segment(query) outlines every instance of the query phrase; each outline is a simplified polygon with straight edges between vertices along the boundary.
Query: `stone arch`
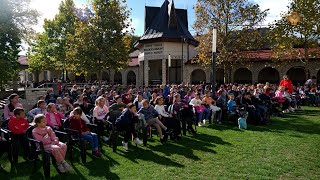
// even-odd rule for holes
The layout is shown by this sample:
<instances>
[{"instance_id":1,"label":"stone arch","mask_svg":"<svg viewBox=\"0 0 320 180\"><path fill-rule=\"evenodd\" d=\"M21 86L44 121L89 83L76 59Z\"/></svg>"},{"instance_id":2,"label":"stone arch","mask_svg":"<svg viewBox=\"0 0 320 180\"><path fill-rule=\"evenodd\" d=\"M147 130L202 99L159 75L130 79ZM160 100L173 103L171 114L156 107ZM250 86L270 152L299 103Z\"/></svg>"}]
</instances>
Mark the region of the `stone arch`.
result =
<instances>
[{"instance_id":1,"label":"stone arch","mask_svg":"<svg viewBox=\"0 0 320 180\"><path fill-rule=\"evenodd\" d=\"M114 84L122 84L122 76L121 71L120 73L119 71L115 73L114 76Z\"/></svg>"},{"instance_id":2,"label":"stone arch","mask_svg":"<svg viewBox=\"0 0 320 180\"><path fill-rule=\"evenodd\" d=\"M136 76L135 72L131 70L131 72L130 70L127 74L127 83L128 85L132 84L136 84Z\"/></svg>"},{"instance_id":3,"label":"stone arch","mask_svg":"<svg viewBox=\"0 0 320 180\"><path fill-rule=\"evenodd\" d=\"M241 83L252 83L252 73L249 69L245 68L240 68L236 70L234 74L234 82Z\"/></svg>"},{"instance_id":4,"label":"stone arch","mask_svg":"<svg viewBox=\"0 0 320 180\"><path fill-rule=\"evenodd\" d=\"M110 82L110 76L108 72L102 72L101 80L105 81Z\"/></svg>"},{"instance_id":5,"label":"stone arch","mask_svg":"<svg viewBox=\"0 0 320 180\"><path fill-rule=\"evenodd\" d=\"M192 71L191 76L191 83L194 84L199 84L201 82L206 82L206 75L205 71L204 71L200 69L195 69L197 70Z\"/></svg>"},{"instance_id":6,"label":"stone arch","mask_svg":"<svg viewBox=\"0 0 320 180\"><path fill-rule=\"evenodd\" d=\"M97 74L92 74L91 76L91 80L94 81L98 80L98 78Z\"/></svg>"},{"instance_id":7,"label":"stone arch","mask_svg":"<svg viewBox=\"0 0 320 180\"><path fill-rule=\"evenodd\" d=\"M280 76L278 70L274 68L270 67L265 67L267 68L264 68L259 72L258 77L258 82L260 83L264 83L269 82L275 84L279 83L280 81Z\"/></svg>"},{"instance_id":8,"label":"stone arch","mask_svg":"<svg viewBox=\"0 0 320 180\"><path fill-rule=\"evenodd\" d=\"M303 84L306 82L306 72L304 67L294 67L290 68L287 72L287 74L289 78L293 83L294 84L298 84L296 83Z\"/></svg>"},{"instance_id":9,"label":"stone arch","mask_svg":"<svg viewBox=\"0 0 320 180\"><path fill-rule=\"evenodd\" d=\"M82 72L82 74L78 75L75 76L75 81L78 82L85 82L85 76Z\"/></svg>"}]
</instances>

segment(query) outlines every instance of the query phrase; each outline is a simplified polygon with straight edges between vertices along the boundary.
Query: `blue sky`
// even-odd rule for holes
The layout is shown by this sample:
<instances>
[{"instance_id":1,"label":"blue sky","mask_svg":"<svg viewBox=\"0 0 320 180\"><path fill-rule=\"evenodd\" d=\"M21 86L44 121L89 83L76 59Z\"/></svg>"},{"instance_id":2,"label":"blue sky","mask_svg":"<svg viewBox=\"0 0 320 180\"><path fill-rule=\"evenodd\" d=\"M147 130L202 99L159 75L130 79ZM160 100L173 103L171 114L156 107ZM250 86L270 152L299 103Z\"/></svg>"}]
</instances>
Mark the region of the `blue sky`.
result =
<instances>
[{"instance_id":1,"label":"blue sky","mask_svg":"<svg viewBox=\"0 0 320 180\"><path fill-rule=\"evenodd\" d=\"M126 4L132 9L131 14L132 26L135 30L135 34L140 36L143 34L144 26L144 9L145 5L150 6L155 6L159 7L163 4L164 0L127 0ZM42 27L44 18L52 19L58 11L59 4L63 0L31 0L31 7L37 9L42 15L39 20L39 24L35 27L36 31L44 31ZM269 14L264 25L272 22L275 20L280 18L280 13L287 10L287 6L290 0L249 0L258 4L259 4L262 10L270 8ZM174 0L175 2L176 8L180 8L187 9L188 11L189 29L192 34L194 33L192 26L195 20L195 17L193 7L197 0ZM75 0L76 6L80 7L88 3L91 0Z\"/></svg>"},{"instance_id":2,"label":"blue sky","mask_svg":"<svg viewBox=\"0 0 320 180\"><path fill-rule=\"evenodd\" d=\"M128 7L132 8L131 16L132 22L133 20L132 25L135 29L135 34L137 35L141 35L143 34L144 26L144 9L145 5L148 6L154 6L158 7L162 5L164 1L165 0L127 0L127 3ZM193 7L195 5L196 1L197 0L174 0L176 8L187 9L188 11L189 26L189 30L190 30L192 34L192 25L195 19Z\"/></svg>"}]
</instances>

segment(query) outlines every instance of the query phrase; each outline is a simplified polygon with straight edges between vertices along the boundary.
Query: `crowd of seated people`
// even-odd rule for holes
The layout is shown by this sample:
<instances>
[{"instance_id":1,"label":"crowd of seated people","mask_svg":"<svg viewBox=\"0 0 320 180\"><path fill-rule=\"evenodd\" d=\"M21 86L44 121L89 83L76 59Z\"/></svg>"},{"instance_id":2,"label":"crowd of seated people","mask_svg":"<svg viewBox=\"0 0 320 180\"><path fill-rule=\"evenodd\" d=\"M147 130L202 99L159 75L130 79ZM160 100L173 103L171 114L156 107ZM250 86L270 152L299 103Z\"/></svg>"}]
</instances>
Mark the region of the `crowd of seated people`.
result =
<instances>
[{"instance_id":1,"label":"crowd of seated people","mask_svg":"<svg viewBox=\"0 0 320 180\"><path fill-rule=\"evenodd\" d=\"M129 86L125 88L118 86L94 85L81 88L75 85L70 89L62 88L58 95L49 90L45 96L41 96L33 109L25 112L17 94L12 94L9 98L9 104L5 106L3 120L8 122L8 128L12 133L13 141L24 146L25 152L24 156L27 160L33 159L29 154L26 141L23 134L31 122L26 120L24 113L37 124L33 133L35 138L48 145L48 149L56 158L60 172L70 172L70 167L64 160L66 146L58 140L54 134L54 130L63 130L63 122L67 117L70 121L70 127L80 132L83 138L90 142L93 156L101 157L99 139L107 143L109 139L108 130L113 123L116 129L124 132L123 148L128 151L128 142L132 136L134 143L141 145L142 143L138 136L138 124L142 122L143 126L154 127L162 144L167 143L166 135L170 135L170 139L177 140L181 139L182 121L185 122L186 130L192 134L196 134L195 126L203 126L208 122L225 123L229 116L241 116L237 111L241 109L247 113L246 119L248 124L257 125L263 125L269 123L271 115L282 116L298 109L303 105L319 105L320 98L320 92L315 85L293 86L286 76L283 81L278 85L268 83L255 85L243 84L228 84L222 85L212 93L210 86L205 84L195 85L182 84L178 85L160 85L152 87L141 87ZM97 124L97 131L93 132L85 125L89 123ZM17 162L17 157L13 160Z\"/></svg>"}]
</instances>

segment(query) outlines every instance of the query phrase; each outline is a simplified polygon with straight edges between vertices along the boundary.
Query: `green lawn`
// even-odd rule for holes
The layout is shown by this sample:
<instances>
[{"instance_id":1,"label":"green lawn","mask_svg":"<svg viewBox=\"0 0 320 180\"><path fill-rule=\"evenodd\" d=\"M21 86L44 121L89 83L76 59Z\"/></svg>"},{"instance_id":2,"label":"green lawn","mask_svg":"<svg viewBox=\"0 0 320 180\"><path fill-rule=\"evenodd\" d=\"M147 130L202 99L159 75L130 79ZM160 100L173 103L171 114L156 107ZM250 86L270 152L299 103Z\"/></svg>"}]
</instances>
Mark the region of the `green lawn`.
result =
<instances>
[{"instance_id":1,"label":"green lawn","mask_svg":"<svg viewBox=\"0 0 320 180\"><path fill-rule=\"evenodd\" d=\"M88 156L88 162L83 166L78 159L74 165L74 172L64 175L59 175L54 167L51 168L51 179L155 179L262 179L320 179L320 108L305 108L304 110L288 115L284 118L273 118L273 122L266 126L249 126L247 131L238 130L235 126L229 125L209 125L205 127L198 128L199 134L194 136L189 135L176 143L170 141L165 145L160 145L157 136L155 142L148 143L148 147L140 147L130 146L130 152L124 152L122 147L119 145L117 153L112 153L111 149L104 144L103 151L104 155L102 159L91 159L91 155ZM39 170L32 174L32 163L27 163L22 161L18 164L17 173L10 172L10 167L8 162L2 159L1 162L7 172L1 172L0 179L43 179L43 172L40 163L38 164Z\"/></svg>"}]
</instances>

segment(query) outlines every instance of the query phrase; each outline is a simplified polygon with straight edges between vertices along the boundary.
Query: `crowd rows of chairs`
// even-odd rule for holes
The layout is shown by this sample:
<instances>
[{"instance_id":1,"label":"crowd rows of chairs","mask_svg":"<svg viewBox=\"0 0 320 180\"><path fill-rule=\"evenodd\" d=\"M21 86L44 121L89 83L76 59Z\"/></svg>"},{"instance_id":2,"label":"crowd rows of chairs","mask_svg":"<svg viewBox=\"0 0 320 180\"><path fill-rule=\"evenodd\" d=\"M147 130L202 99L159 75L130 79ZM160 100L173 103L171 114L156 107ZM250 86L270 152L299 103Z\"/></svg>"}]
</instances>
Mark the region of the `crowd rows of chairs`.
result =
<instances>
[{"instance_id":1,"label":"crowd rows of chairs","mask_svg":"<svg viewBox=\"0 0 320 180\"><path fill-rule=\"evenodd\" d=\"M209 111L209 125L215 122L220 123L223 121L238 124L238 118L248 118L248 123L256 125L261 125L270 122L272 116L284 116L285 105L285 101L279 101L279 98L275 97L273 91L267 92L261 92L257 96L254 91L241 92L244 90L234 90L239 94L235 99L238 109L234 112L229 111L227 104L227 96L232 90L220 89L217 93L216 105L221 109L220 114L218 114L208 107ZM88 142L81 137L81 133L69 127L70 122L69 117L71 111L65 112L65 118L61 119L61 128L54 131L60 140L68 145L68 156L70 161L74 162L75 149L79 149L82 164L86 163L87 155L87 146ZM124 132L120 131L115 124L117 118L121 112L114 115L109 112L105 119L109 123L103 133L99 129L100 123L94 118L91 110L85 115L89 121L87 124L91 131L97 133L99 138L100 144L102 144L101 136L108 134L109 138L107 145L111 147L113 152L117 152L118 140ZM33 161L34 169L36 169L38 159L42 160L44 175L48 178L50 175L51 159L54 165L55 160L50 153L46 152L42 142L35 140L32 135L32 131L35 126L30 125L25 134L28 140L30 149L35 160ZM199 115L195 108L187 102L187 108L181 109L172 117L179 122L179 129L181 136L186 136L188 131L191 134L195 134L199 123ZM9 145L8 154L8 158L11 163L12 168L15 168L17 162L14 161L14 157L18 156L18 144L13 143L10 130L8 130L8 120L3 120L1 127L1 136ZM60 96L66 96L68 93L72 102L76 102L84 96L89 97L89 101L93 103L98 96L105 95L105 91L99 94L101 90L108 91L102 88L96 88L91 95L88 91L91 87L80 90L73 87L75 90L60 92ZM147 146L148 141L152 138L155 129L147 124L142 116L137 123L137 131L142 135L143 145ZM319 99L294 93L289 97L292 98L288 105L298 109L302 105L308 105L311 103L318 102ZM168 94L169 99L165 98L166 102L166 111L169 112L173 110L172 97L176 93L180 93L183 97L188 95L188 93L183 94L177 89L171 90ZM51 95L53 94L49 90L45 99L47 103L57 100L56 96ZM150 93L147 97L151 95L151 104L155 102L153 95L147 90L141 89L143 96L145 92ZM172 132L165 134L166 139L173 136ZM206 86L201 89L202 94L208 90ZM161 95L165 92L158 92L150 91L157 94L155 96ZM197 86L193 86L190 90L197 90ZM113 90L110 90L110 96L113 96ZM127 95L127 93L118 92L118 94ZM106 96L105 99L112 101L113 100ZM205 118L204 114L201 120ZM250 99L255 97L255 100Z\"/></svg>"}]
</instances>

